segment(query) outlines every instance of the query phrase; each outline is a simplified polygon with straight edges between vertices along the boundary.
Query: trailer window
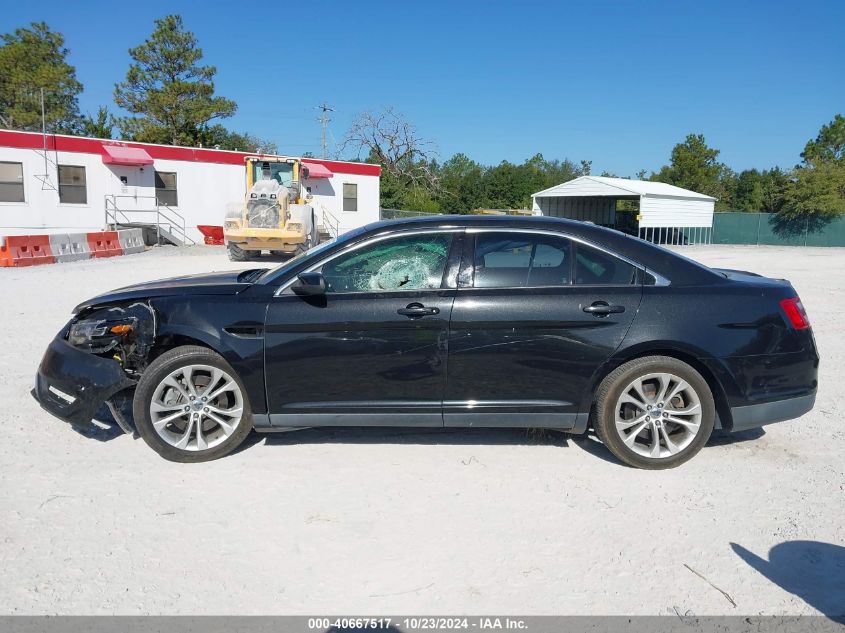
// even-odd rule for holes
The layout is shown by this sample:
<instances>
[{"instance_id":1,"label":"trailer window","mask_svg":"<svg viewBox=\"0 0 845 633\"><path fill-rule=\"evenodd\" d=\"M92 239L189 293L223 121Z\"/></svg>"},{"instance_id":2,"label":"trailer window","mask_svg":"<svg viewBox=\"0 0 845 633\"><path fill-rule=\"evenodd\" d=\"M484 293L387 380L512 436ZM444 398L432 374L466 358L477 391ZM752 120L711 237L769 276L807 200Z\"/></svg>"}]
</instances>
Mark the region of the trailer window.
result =
<instances>
[{"instance_id":1,"label":"trailer window","mask_svg":"<svg viewBox=\"0 0 845 633\"><path fill-rule=\"evenodd\" d=\"M357 184L351 183L343 183L343 212L355 212L358 210L357 199Z\"/></svg>"},{"instance_id":2,"label":"trailer window","mask_svg":"<svg viewBox=\"0 0 845 633\"><path fill-rule=\"evenodd\" d=\"M16 162L0 162L0 201L5 202L25 202L22 170L22 163Z\"/></svg>"},{"instance_id":3,"label":"trailer window","mask_svg":"<svg viewBox=\"0 0 845 633\"><path fill-rule=\"evenodd\" d=\"M58 167L59 199L60 203L79 204L87 204L87 187L85 166L60 165Z\"/></svg>"},{"instance_id":4,"label":"trailer window","mask_svg":"<svg viewBox=\"0 0 845 633\"><path fill-rule=\"evenodd\" d=\"M174 172L163 172L155 171L155 180L156 196L158 204L174 207L178 206L177 183L177 174Z\"/></svg>"}]
</instances>

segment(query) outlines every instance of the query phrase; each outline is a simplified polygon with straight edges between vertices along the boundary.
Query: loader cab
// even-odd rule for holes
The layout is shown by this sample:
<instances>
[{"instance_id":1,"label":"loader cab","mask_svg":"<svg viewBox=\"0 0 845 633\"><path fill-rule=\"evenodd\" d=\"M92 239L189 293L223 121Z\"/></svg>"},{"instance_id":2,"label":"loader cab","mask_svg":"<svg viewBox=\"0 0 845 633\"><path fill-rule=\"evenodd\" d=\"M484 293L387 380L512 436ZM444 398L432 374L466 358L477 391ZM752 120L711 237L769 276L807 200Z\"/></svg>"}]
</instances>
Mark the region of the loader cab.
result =
<instances>
[{"instance_id":1,"label":"loader cab","mask_svg":"<svg viewBox=\"0 0 845 633\"><path fill-rule=\"evenodd\" d=\"M258 180L275 180L283 186L291 188L292 184L300 180L305 174L301 174L302 168L300 162L295 159L275 159L247 158L246 175L247 179L246 186L247 192Z\"/></svg>"}]
</instances>

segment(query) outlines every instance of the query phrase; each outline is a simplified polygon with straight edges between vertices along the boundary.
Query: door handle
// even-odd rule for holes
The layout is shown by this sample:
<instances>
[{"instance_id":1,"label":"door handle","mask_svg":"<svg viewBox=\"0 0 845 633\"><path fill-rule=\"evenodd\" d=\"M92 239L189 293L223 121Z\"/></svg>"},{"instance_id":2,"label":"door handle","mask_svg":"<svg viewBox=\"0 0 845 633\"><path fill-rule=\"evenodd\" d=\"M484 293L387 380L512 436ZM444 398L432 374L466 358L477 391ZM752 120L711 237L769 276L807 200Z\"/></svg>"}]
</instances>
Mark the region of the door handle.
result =
<instances>
[{"instance_id":1,"label":"door handle","mask_svg":"<svg viewBox=\"0 0 845 633\"><path fill-rule=\"evenodd\" d=\"M398 314L412 318L419 318L425 316L436 315L440 313L439 307L425 307L423 304L414 302L404 308L397 310Z\"/></svg>"},{"instance_id":2,"label":"door handle","mask_svg":"<svg viewBox=\"0 0 845 633\"><path fill-rule=\"evenodd\" d=\"M592 314L598 317L603 317L611 314L622 313L625 311L625 307L620 305L611 305L603 301L597 301L583 308L584 312Z\"/></svg>"}]
</instances>

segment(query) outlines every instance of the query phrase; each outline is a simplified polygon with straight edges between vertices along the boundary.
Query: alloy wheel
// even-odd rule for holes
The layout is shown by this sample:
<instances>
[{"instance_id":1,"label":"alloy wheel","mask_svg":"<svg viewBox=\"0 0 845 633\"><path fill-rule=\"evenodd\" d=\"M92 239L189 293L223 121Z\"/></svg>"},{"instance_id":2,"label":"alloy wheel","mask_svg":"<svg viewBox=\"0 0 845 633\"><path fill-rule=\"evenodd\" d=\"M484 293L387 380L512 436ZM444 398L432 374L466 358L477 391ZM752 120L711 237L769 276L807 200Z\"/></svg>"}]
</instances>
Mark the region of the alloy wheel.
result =
<instances>
[{"instance_id":1,"label":"alloy wheel","mask_svg":"<svg viewBox=\"0 0 845 633\"><path fill-rule=\"evenodd\" d=\"M633 380L624 388L616 403L614 411L615 428L625 446L642 456L655 459L670 457L677 454L689 446L699 433L702 419L702 408L700 396L688 382L671 373L649 373Z\"/></svg>"},{"instance_id":2,"label":"alloy wheel","mask_svg":"<svg viewBox=\"0 0 845 633\"><path fill-rule=\"evenodd\" d=\"M149 406L150 418L157 434L168 444L185 451L204 451L215 447L223 442L235 432L241 422L243 414L243 396L240 388L232 376L222 369L208 365L193 364L178 368L166 376L155 389Z\"/></svg>"}]
</instances>

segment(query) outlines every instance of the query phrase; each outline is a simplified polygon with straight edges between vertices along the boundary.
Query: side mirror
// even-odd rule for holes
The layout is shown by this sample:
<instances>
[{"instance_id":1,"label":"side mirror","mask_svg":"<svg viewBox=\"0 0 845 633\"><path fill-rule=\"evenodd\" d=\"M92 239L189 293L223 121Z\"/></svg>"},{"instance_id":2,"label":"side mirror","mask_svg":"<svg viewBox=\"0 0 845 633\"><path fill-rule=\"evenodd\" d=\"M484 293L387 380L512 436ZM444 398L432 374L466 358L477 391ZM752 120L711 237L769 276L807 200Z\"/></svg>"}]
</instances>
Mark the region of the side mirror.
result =
<instances>
[{"instance_id":1,"label":"side mirror","mask_svg":"<svg viewBox=\"0 0 845 633\"><path fill-rule=\"evenodd\" d=\"M301 296L321 296L326 294L326 282L321 272L305 272L299 274L295 283L291 287L294 293Z\"/></svg>"}]
</instances>

